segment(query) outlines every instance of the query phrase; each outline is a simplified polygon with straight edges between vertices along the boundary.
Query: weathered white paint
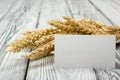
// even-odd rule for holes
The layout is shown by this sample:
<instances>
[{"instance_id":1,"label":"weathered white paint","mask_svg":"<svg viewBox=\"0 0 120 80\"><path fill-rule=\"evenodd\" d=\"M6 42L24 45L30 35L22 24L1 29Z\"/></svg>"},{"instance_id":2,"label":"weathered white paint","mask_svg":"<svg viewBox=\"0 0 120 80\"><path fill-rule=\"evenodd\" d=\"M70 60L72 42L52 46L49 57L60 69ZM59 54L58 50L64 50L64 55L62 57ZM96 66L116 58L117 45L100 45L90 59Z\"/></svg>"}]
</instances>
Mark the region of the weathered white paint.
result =
<instances>
[{"instance_id":1,"label":"weathered white paint","mask_svg":"<svg viewBox=\"0 0 120 80\"><path fill-rule=\"evenodd\" d=\"M109 1L101 0L54 0L0 0L0 79L3 80L21 80L25 79L30 80L98 80L96 79L103 80L119 80L120 78L120 70L118 69L107 69L103 70L99 69L59 69L55 68L53 61L53 56L48 57L35 61L31 61L30 60L29 65L28 64L28 60L21 57L20 55L27 53L30 50L23 51L16 54L12 54L4 52L6 42L10 40L14 40L20 36L20 32L27 29L38 28L36 27L42 28L51 27L47 24L46 20L52 19L55 18L59 18L64 15L68 15L77 18L83 17L88 18L92 18L99 21L109 24L119 24L120 18L119 20L120 14L119 16L120 10L119 12L120 4L119 6L120 2L119 0L111 0ZM116 51L116 57L117 67L119 67L120 69L120 50L119 47ZM27 74L24 72L26 72L27 65L28 65L28 69ZM25 78L25 73L27 76Z\"/></svg>"}]
</instances>

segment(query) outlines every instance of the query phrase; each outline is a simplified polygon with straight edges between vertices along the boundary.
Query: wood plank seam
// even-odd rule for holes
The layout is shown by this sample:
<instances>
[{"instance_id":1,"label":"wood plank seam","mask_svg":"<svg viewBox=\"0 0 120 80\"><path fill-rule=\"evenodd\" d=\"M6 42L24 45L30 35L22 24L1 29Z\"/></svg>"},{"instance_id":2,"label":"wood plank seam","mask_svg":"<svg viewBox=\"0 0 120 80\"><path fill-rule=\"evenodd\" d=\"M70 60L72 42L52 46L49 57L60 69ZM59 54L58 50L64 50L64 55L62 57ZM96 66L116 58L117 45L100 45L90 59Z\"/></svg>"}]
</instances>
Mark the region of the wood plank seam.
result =
<instances>
[{"instance_id":1,"label":"wood plank seam","mask_svg":"<svg viewBox=\"0 0 120 80\"><path fill-rule=\"evenodd\" d=\"M30 59L28 59L28 60L25 73L24 78L23 80L26 80L27 78L28 69L29 67ZM41 7L40 7L37 19L37 22L35 28L38 28L39 22L40 17L39 19L41 12ZM42 6L43 2L43 0L42 0L40 5ZM32 50L31 48L30 53Z\"/></svg>"},{"instance_id":2,"label":"wood plank seam","mask_svg":"<svg viewBox=\"0 0 120 80\"><path fill-rule=\"evenodd\" d=\"M102 12L97 6L94 5L94 4L91 0L88 0L93 7L105 17L111 24L115 24Z\"/></svg>"},{"instance_id":3,"label":"wood plank seam","mask_svg":"<svg viewBox=\"0 0 120 80\"><path fill-rule=\"evenodd\" d=\"M28 60L25 72L24 79L22 80L26 80L27 75L28 71L29 64L30 60L28 58ZM32 51L31 49L30 51Z\"/></svg>"},{"instance_id":4,"label":"wood plank seam","mask_svg":"<svg viewBox=\"0 0 120 80\"><path fill-rule=\"evenodd\" d=\"M120 3L116 2L116 0L112 0L114 3L120 6Z\"/></svg>"},{"instance_id":5,"label":"wood plank seam","mask_svg":"<svg viewBox=\"0 0 120 80\"><path fill-rule=\"evenodd\" d=\"M101 80L99 78L99 74L98 76L97 72L95 68L91 69L94 71L96 76L96 80Z\"/></svg>"}]
</instances>

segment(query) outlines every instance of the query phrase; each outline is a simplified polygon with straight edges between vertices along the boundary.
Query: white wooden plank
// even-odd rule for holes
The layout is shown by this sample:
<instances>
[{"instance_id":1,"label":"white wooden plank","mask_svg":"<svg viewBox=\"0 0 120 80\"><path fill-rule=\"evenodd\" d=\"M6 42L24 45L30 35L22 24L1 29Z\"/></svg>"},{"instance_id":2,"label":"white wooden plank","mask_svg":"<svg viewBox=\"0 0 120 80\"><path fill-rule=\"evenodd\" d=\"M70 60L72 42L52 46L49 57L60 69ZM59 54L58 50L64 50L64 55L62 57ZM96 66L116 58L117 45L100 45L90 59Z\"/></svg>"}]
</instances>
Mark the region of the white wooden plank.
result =
<instances>
[{"instance_id":1,"label":"white wooden plank","mask_svg":"<svg viewBox=\"0 0 120 80\"><path fill-rule=\"evenodd\" d=\"M27 62L28 60L19 56L24 53L25 53L25 51L23 52L23 51L17 54L7 53L3 60L2 61L1 65L0 66L0 79L3 80L23 80L24 78L26 68L27 64ZM28 52L27 50L26 52Z\"/></svg>"},{"instance_id":2,"label":"white wooden plank","mask_svg":"<svg viewBox=\"0 0 120 80\"><path fill-rule=\"evenodd\" d=\"M27 78L27 80L39 80L37 79L42 80L75 80L73 79L78 80L96 80L96 76L94 74L93 76L93 72L95 74L93 70L91 69L81 69L75 68L77 69L73 68L66 69L64 68L59 68L59 69L55 67L54 63L54 59L53 61L54 57L52 56L47 57L42 59L40 59L36 61L31 61L29 67Z\"/></svg>"},{"instance_id":3,"label":"white wooden plank","mask_svg":"<svg viewBox=\"0 0 120 80\"><path fill-rule=\"evenodd\" d=\"M28 29L30 29L35 28L37 23L38 23L38 17L40 10L41 5L42 1L36 2L38 1L34 2L33 0L18 0L14 6L14 7L9 13L5 19L7 21L7 25L2 25L5 26L7 31L2 35L0 40L2 45L0 47L1 48L0 51L0 79L3 80L23 80L24 78L27 65L28 61L27 59L21 57L20 55L24 54L29 52L29 50L24 50L15 54L7 52L8 53L4 52L5 45L7 41L11 41L15 39L20 37L21 35L21 31ZM18 4L19 3L21 4Z\"/></svg>"},{"instance_id":4,"label":"white wooden plank","mask_svg":"<svg viewBox=\"0 0 120 80\"><path fill-rule=\"evenodd\" d=\"M72 13L74 18L91 18L104 23L109 24L111 23L97 10L96 9L93 5L90 4L88 0L75 0L77 1L70 0L68 1L66 0L66 2L70 8L71 12Z\"/></svg>"},{"instance_id":5,"label":"white wooden plank","mask_svg":"<svg viewBox=\"0 0 120 80\"><path fill-rule=\"evenodd\" d=\"M120 19L119 16L120 18L120 16L118 11L115 10L117 9L115 9L109 5L104 3L103 1L97 0L98 1L94 0L89 0L89 2L95 6L97 10L98 9L112 24L120 25L120 21L119 23Z\"/></svg>"},{"instance_id":6,"label":"white wooden plank","mask_svg":"<svg viewBox=\"0 0 120 80\"><path fill-rule=\"evenodd\" d=\"M120 13L120 3L119 5L120 2L117 0L113 0L105 1L107 0L102 0L102 2L108 5L109 5L118 12ZM117 3L117 1L118 1L118 2Z\"/></svg>"},{"instance_id":7,"label":"white wooden plank","mask_svg":"<svg viewBox=\"0 0 120 80\"><path fill-rule=\"evenodd\" d=\"M120 1L118 0L111 0L118 5L120 5Z\"/></svg>"},{"instance_id":8,"label":"white wooden plank","mask_svg":"<svg viewBox=\"0 0 120 80\"><path fill-rule=\"evenodd\" d=\"M22 0L21 1L18 1L18 0L15 1L13 2L12 0L9 0L7 1L7 0L4 1L1 1L0 5L1 4L0 7L1 9L0 10L1 14L0 14L1 18L0 18L0 25L2 26L0 27L0 36L3 35L4 33L3 33L6 30L6 27L4 26L5 24L7 25L9 20L8 17L10 17L11 14L11 12L16 11L15 9L17 9L17 7L19 8L19 7L22 7L20 6L22 2L23 3L23 1ZM2 7L1 5L3 5ZM17 2L17 3L16 2ZM17 5L17 6L16 6ZM9 15L9 16L8 15ZM11 19L11 18L10 19Z\"/></svg>"},{"instance_id":9,"label":"white wooden plank","mask_svg":"<svg viewBox=\"0 0 120 80\"><path fill-rule=\"evenodd\" d=\"M11 1L8 0L2 1L0 3L1 4L0 7L0 36L4 35L3 34L3 31L5 31L6 27L2 25L7 25L7 22L3 19L7 16L5 15L8 15L11 10L12 9L14 5L12 4L15 4L16 1L12 0Z\"/></svg>"},{"instance_id":10,"label":"white wooden plank","mask_svg":"<svg viewBox=\"0 0 120 80\"><path fill-rule=\"evenodd\" d=\"M0 24L0 26L6 27L4 28L6 29L2 31L5 32L1 35L0 44L1 42L0 49L2 52L0 53L4 53L3 52L5 45L9 39L10 39L15 35L13 34L17 34L18 31L20 33L22 30L28 29L35 28L37 23L38 23L37 21L38 13L39 13L39 6L37 6L41 4L40 3L37 5L35 4L32 8L31 5L33 2L34 1L29 2L29 0L24 2L24 0L19 1L19 0L18 1L20 2L16 2L15 6L13 7L18 6L15 8L10 12L9 11L9 15L7 15L7 19L3 20L6 21L6 24ZM16 3L22 3L20 4L16 5L18 4ZM37 9L36 7L37 7L38 7ZM20 29L20 32L19 31Z\"/></svg>"},{"instance_id":11,"label":"white wooden plank","mask_svg":"<svg viewBox=\"0 0 120 80\"><path fill-rule=\"evenodd\" d=\"M1 32L0 37L1 35L0 44L1 44L0 47L0 63L1 61L5 54L4 55L5 51L4 53L5 44L7 40L8 39L10 39L8 37L11 33L12 35L13 36L12 32L13 34L14 32L14 27L15 25L10 21L5 19L9 13L7 13L7 15L1 20L0 25L1 27L2 25L1 29L2 28L0 32ZM12 2L11 4L13 4ZM22 1L23 0L21 0L21 1ZM7 2L6 1L6 3L7 3ZM5 5L5 4L4 3L4 5ZM13 7L14 7L14 6L13 5ZM10 12L11 12L11 11L10 10ZM13 18L13 17L12 16L12 18ZM14 19L14 21L15 21L15 20ZM3 53L3 54L2 55L2 53Z\"/></svg>"},{"instance_id":12,"label":"white wooden plank","mask_svg":"<svg viewBox=\"0 0 120 80\"><path fill-rule=\"evenodd\" d=\"M14 0L9 0L11 1L7 0L3 0L5 1L1 0L0 3L0 22L9 12L10 10L11 12L11 8L12 9L14 4L15 4L16 1ZM0 29L1 29L1 28L0 27Z\"/></svg>"},{"instance_id":13,"label":"white wooden plank","mask_svg":"<svg viewBox=\"0 0 120 80\"><path fill-rule=\"evenodd\" d=\"M65 4L64 0L60 0L54 1L55 0L48 1L50 0L44 0L43 6L40 8L42 8L39 20L39 24L38 27L41 28L46 28L51 27L47 22L48 20L53 19L62 19L62 16L68 15L66 16L71 16L71 15L66 4Z\"/></svg>"},{"instance_id":14,"label":"white wooden plank","mask_svg":"<svg viewBox=\"0 0 120 80\"><path fill-rule=\"evenodd\" d=\"M85 69L81 68L82 69L78 68L79 69L75 68L77 69L56 69L57 76L57 80L75 80L73 79L78 80L96 80L96 76L92 74L94 73L95 74L93 70L88 68L89 69Z\"/></svg>"}]
</instances>

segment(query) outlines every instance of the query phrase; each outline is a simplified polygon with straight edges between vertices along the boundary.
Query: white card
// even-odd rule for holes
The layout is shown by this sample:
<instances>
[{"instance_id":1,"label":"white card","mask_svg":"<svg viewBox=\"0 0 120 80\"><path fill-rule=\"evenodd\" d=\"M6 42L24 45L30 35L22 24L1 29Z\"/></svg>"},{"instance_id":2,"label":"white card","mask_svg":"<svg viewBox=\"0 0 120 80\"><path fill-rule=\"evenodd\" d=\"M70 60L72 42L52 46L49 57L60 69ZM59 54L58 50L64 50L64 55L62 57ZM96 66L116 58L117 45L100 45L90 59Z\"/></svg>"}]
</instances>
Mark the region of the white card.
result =
<instances>
[{"instance_id":1,"label":"white card","mask_svg":"<svg viewBox=\"0 0 120 80\"><path fill-rule=\"evenodd\" d=\"M88 68L115 68L115 51L116 39L114 35L55 35L55 66L58 67L69 67L73 68L71 67Z\"/></svg>"}]
</instances>

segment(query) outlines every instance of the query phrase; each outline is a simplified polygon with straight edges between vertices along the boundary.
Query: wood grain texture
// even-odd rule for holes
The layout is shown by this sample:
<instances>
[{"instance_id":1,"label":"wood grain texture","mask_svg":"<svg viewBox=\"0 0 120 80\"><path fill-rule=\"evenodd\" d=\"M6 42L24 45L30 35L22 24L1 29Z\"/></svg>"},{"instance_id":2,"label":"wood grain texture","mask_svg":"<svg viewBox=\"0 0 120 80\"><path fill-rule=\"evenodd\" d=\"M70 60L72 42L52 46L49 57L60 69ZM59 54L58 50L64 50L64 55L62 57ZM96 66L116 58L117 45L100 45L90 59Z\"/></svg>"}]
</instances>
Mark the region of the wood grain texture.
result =
<instances>
[{"instance_id":1,"label":"wood grain texture","mask_svg":"<svg viewBox=\"0 0 120 80\"><path fill-rule=\"evenodd\" d=\"M61 19L62 18L60 17L65 15L70 16L74 18L92 18L101 22L108 24L116 24L120 25L119 21L120 21L119 17L120 17L119 12L120 14L119 6L120 8L120 1L118 0L90 0L0 0L0 37L1 35L0 42L0 80L120 80L120 70L118 69L95 69L97 68L89 69L84 69L74 68L69 69L61 68L56 68L54 64L54 58L55 57L51 56L45 58L34 61L29 61L26 59L21 57L21 55L29 52L31 50L24 50L16 54L8 53L4 52L5 46L6 43L20 37L21 36L21 31L36 28L46 28L51 26L47 24L47 20L59 18L57 19ZM116 60L116 68L120 68L120 46L118 46L116 50L116 57L115 62Z\"/></svg>"},{"instance_id":2,"label":"wood grain texture","mask_svg":"<svg viewBox=\"0 0 120 80\"><path fill-rule=\"evenodd\" d=\"M55 0L48 1L50 0L44 0L43 2L43 6L41 7L41 11L39 19L39 23L38 27L41 28L45 28L52 27L46 22L52 19L62 19L62 16L68 15L66 16L71 16L70 12L69 11L67 5L66 5L64 0L59 0L53 1Z\"/></svg>"},{"instance_id":3,"label":"wood grain texture","mask_svg":"<svg viewBox=\"0 0 120 80\"><path fill-rule=\"evenodd\" d=\"M79 0L75 1L71 0L68 1L66 0L66 2L74 18L78 18L76 19L83 18L90 18L94 19L103 23L110 24L110 23L97 9L87 0Z\"/></svg>"},{"instance_id":4,"label":"wood grain texture","mask_svg":"<svg viewBox=\"0 0 120 80\"><path fill-rule=\"evenodd\" d=\"M1 37L0 42L1 44L0 49L1 47L0 52L0 79L3 80L21 80L25 79L26 70L28 61L27 59L21 57L21 55L29 52L31 50L24 50L20 52L15 54L11 53L7 52L9 53L4 52L5 47L5 43L6 45L7 41L11 41L22 36L21 33L21 31L30 29L35 28L38 22L38 17L40 9L39 7L41 6L42 0L38 2L34 0L35 1L31 0L17 0L13 6L15 7L13 8L12 8L10 12L5 16L3 20L5 20L7 23L5 25L1 24L7 28L4 30L3 31L3 35Z\"/></svg>"},{"instance_id":5,"label":"wood grain texture","mask_svg":"<svg viewBox=\"0 0 120 80\"><path fill-rule=\"evenodd\" d=\"M78 80L96 80L96 76L95 75L93 76L94 71L91 69L71 69L73 68L69 69L65 69L61 68L61 70L59 67L59 69L55 67L54 62L54 57L52 56L48 57L47 57L40 60L35 61L31 61L30 64L28 73L27 80L75 80L73 79Z\"/></svg>"},{"instance_id":6,"label":"wood grain texture","mask_svg":"<svg viewBox=\"0 0 120 80\"><path fill-rule=\"evenodd\" d=\"M118 12L120 12L120 3L119 5L120 2L117 0L113 0L105 1L107 0L102 0L102 2L110 6Z\"/></svg>"},{"instance_id":7,"label":"wood grain texture","mask_svg":"<svg viewBox=\"0 0 120 80\"><path fill-rule=\"evenodd\" d=\"M118 21L120 21L119 17L120 17L119 13L115 8L111 7L112 6L108 4L103 2L104 1L98 0L99 1L93 0L87 0L95 7L97 7L95 8L101 12L101 14L105 15L103 16L105 17L113 24L120 25L120 22Z\"/></svg>"}]
</instances>

